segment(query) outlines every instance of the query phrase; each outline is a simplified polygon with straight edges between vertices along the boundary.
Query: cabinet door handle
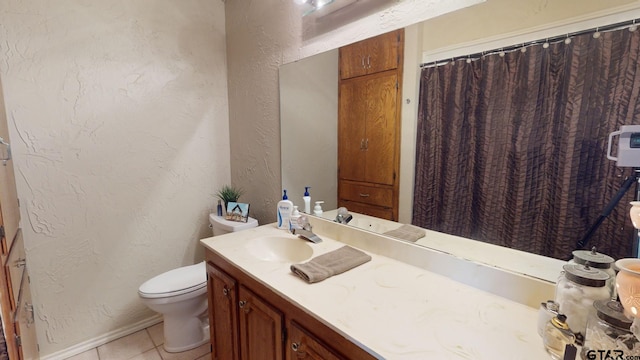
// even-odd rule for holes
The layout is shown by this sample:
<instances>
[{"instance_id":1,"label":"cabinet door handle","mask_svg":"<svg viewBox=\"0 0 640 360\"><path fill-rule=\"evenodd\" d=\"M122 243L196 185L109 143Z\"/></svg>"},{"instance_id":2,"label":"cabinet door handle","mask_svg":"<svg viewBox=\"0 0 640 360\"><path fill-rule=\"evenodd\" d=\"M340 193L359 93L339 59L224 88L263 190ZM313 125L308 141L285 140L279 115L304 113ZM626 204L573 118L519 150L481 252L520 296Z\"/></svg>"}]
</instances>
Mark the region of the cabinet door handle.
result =
<instances>
[{"instance_id":1,"label":"cabinet door handle","mask_svg":"<svg viewBox=\"0 0 640 360\"><path fill-rule=\"evenodd\" d=\"M360 150L364 150L365 148L365 139L361 139L360 148Z\"/></svg>"},{"instance_id":2,"label":"cabinet door handle","mask_svg":"<svg viewBox=\"0 0 640 360\"><path fill-rule=\"evenodd\" d=\"M365 139L364 148L366 150L368 150L368 138Z\"/></svg>"},{"instance_id":3,"label":"cabinet door handle","mask_svg":"<svg viewBox=\"0 0 640 360\"><path fill-rule=\"evenodd\" d=\"M366 68L365 61L365 57L363 56L362 55L361 60L362 68Z\"/></svg>"},{"instance_id":4,"label":"cabinet door handle","mask_svg":"<svg viewBox=\"0 0 640 360\"><path fill-rule=\"evenodd\" d=\"M244 307L247 303L248 302L242 300L240 301L239 302L239 306L240 308L244 308Z\"/></svg>"},{"instance_id":5,"label":"cabinet door handle","mask_svg":"<svg viewBox=\"0 0 640 360\"><path fill-rule=\"evenodd\" d=\"M295 342L291 344L291 349L295 352L297 352L299 350L300 346L300 344Z\"/></svg>"},{"instance_id":6,"label":"cabinet door handle","mask_svg":"<svg viewBox=\"0 0 640 360\"><path fill-rule=\"evenodd\" d=\"M14 265L16 268L20 268L26 266L26 259L19 259L17 260L16 260Z\"/></svg>"},{"instance_id":7,"label":"cabinet door handle","mask_svg":"<svg viewBox=\"0 0 640 360\"><path fill-rule=\"evenodd\" d=\"M368 197L371 195L369 194L359 193L359 196L362 197Z\"/></svg>"},{"instance_id":8,"label":"cabinet door handle","mask_svg":"<svg viewBox=\"0 0 640 360\"><path fill-rule=\"evenodd\" d=\"M228 298L229 294L229 289L225 286L224 286L222 291L224 296L227 296Z\"/></svg>"}]
</instances>

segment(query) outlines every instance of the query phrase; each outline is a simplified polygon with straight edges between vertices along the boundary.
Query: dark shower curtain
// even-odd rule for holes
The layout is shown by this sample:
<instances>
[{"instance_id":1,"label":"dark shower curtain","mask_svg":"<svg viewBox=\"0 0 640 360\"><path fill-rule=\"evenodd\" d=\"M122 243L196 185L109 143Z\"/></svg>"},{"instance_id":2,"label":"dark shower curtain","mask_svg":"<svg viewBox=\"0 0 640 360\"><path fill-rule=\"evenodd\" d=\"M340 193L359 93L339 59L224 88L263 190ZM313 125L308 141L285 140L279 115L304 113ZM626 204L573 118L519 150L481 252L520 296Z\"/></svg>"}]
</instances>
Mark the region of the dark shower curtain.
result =
<instances>
[{"instance_id":1,"label":"dark shower curtain","mask_svg":"<svg viewBox=\"0 0 640 360\"><path fill-rule=\"evenodd\" d=\"M640 124L640 31L621 30L601 33L596 39L591 33L572 37L570 44L560 41L545 47L541 44L502 54L487 55L476 61L457 61L435 67L423 68L421 75L416 161L413 223L422 227L561 259L569 259L575 246L619 189L625 178L633 172L631 168L617 168L614 162L606 158L608 135L623 125ZM598 251L618 258L631 256L634 230L628 217L629 204L634 198L634 191L629 191L591 239L587 247L597 246Z\"/></svg>"}]
</instances>

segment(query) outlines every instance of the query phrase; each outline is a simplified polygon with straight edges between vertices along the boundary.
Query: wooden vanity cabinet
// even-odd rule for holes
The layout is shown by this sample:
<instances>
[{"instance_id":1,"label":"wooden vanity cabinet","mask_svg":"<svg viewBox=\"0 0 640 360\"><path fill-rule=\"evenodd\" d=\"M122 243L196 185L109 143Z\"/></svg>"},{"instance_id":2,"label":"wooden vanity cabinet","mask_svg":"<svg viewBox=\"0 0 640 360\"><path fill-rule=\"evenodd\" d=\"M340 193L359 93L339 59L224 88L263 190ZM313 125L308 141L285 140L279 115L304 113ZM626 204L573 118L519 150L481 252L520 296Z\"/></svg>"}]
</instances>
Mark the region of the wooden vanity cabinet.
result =
<instances>
[{"instance_id":1,"label":"wooden vanity cabinet","mask_svg":"<svg viewBox=\"0 0 640 360\"><path fill-rule=\"evenodd\" d=\"M296 304L292 303L251 276L230 263L216 252L207 249L206 254L210 329L211 333L211 358L217 360L249 360L340 359L375 359L373 356L337 332Z\"/></svg>"},{"instance_id":2,"label":"wooden vanity cabinet","mask_svg":"<svg viewBox=\"0 0 640 360\"><path fill-rule=\"evenodd\" d=\"M230 276L208 263L207 268L208 298L210 329L210 340L212 347L212 359L225 360L223 359L235 360L239 359L238 351L239 347L238 335L237 296L237 282Z\"/></svg>"},{"instance_id":3,"label":"wooden vanity cabinet","mask_svg":"<svg viewBox=\"0 0 640 360\"><path fill-rule=\"evenodd\" d=\"M240 355L242 360L265 359L282 359L284 338L283 325L284 322L282 313L263 300L246 287L241 285L239 289L239 309Z\"/></svg>"},{"instance_id":4,"label":"wooden vanity cabinet","mask_svg":"<svg viewBox=\"0 0 640 360\"><path fill-rule=\"evenodd\" d=\"M397 221L398 212L401 106L401 89L404 36L403 30L398 30L358 43L340 48L340 71L338 107L338 206L344 206L353 211L362 212L355 209L372 208L364 213L374 216L381 214L384 219ZM363 47L368 48L367 54L379 53L372 58L381 59L391 56L395 61L381 63L393 65L367 68L366 72L357 74L353 71L350 57L359 57ZM375 44L367 47L364 44Z\"/></svg>"},{"instance_id":5,"label":"wooden vanity cabinet","mask_svg":"<svg viewBox=\"0 0 640 360\"><path fill-rule=\"evenodd\" d=\"M286 360L296 360L300 359L317 360L340 360L344 358L334 353L328 346L324 344L302 326L293 321L289 323L289 338L287 344L287 353Z\"/></svg>"}]
</instances>

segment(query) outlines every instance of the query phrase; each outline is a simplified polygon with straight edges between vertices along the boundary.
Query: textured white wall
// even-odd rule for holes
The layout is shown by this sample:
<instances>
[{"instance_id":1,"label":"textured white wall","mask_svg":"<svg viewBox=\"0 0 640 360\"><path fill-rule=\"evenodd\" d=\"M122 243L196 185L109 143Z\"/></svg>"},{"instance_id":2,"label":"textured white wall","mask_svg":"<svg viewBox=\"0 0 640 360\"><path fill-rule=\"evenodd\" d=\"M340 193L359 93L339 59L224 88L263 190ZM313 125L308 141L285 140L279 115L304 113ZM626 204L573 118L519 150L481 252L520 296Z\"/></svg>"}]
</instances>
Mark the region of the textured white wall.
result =
<instances>
[{"instance_id":1,"label":"textured white wall","mask_svg":"<svg viewBox=\"0 0 640 360\"><path fill-rule=\"evenodd\" d=\"M230 181L224 6L221 0L143 1L104 0L98 1L76 0L3 0L0 9L0 66L15 157L17 181L32 289L36 308L36 319L41 355L49 354L129 325L153 315L137 298L138 285L160 272L204 259L198 240L210 234L207 223L218 187Z\"/></svg>"}]
</instances>

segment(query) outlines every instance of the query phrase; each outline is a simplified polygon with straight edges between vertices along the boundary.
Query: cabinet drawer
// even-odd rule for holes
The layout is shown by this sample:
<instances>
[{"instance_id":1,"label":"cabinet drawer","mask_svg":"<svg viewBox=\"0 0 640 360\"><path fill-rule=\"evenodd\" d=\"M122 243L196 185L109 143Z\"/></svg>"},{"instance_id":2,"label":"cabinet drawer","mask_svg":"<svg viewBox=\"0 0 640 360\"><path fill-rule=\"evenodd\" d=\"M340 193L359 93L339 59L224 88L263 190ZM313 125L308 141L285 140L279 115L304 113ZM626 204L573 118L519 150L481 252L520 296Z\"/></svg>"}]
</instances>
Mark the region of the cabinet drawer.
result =
<instances>
[{"instance_id":1,"label":"cabinet drawer","mask_svg":"<svg viewBox=\"0 0 640 360\"><path fill-rule=\"evenodd\" d=\"M391 208L387 208L364 204L345 200L338 200L338 207L344 206L350 211L361 214L375 217L383 219L397 221L394 218L393 211Z\"/></svg>"},{"instance_id":2,"label":"cabinet drawer","mask_svg":"<svg viewBox=\"0 0 640 360\"><path fill-rule=\"evenodd\" d=\"M9 292L9 297L11 304L11 310L15 310L17 299L20 289L21 281L26 264L24 247L21 229L18 229L10 252L5 264L5 270L7 275L7 279Z\"/></svg>"},{"instance_id":3,"label":"cabinet drawer","mask_svg":"<svg viewBox=\"0 0 640 360\"><path fill-rule=\"evenodd\" d=\"M342 199L364 203L384 207L393 207L393 190L390 188L382 188L364 185L342 182L340 188L340 192L339 197Z\"/></svg>"}]
</instances>

